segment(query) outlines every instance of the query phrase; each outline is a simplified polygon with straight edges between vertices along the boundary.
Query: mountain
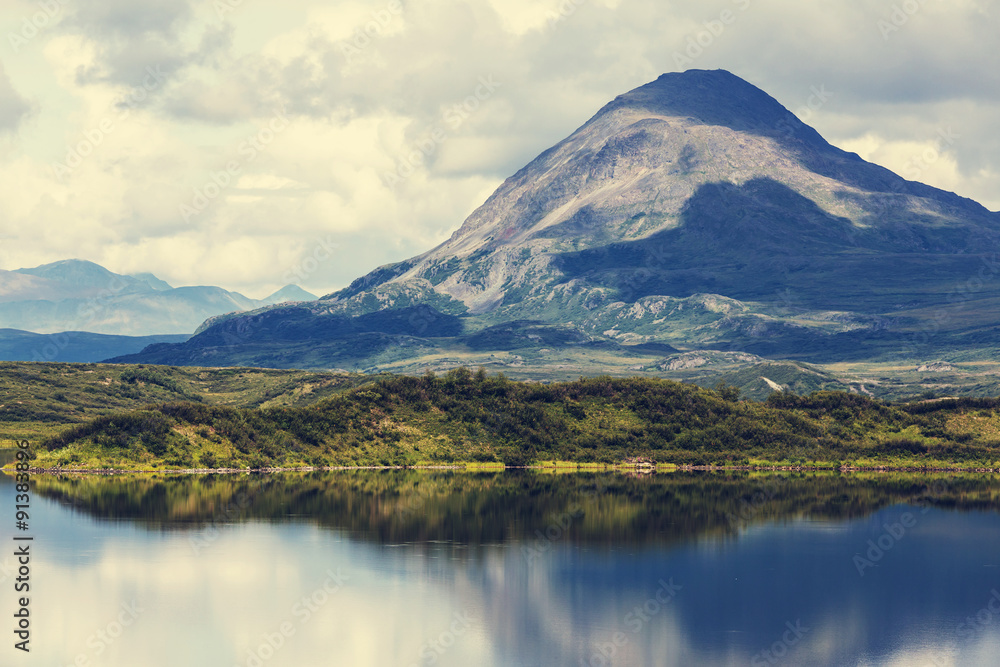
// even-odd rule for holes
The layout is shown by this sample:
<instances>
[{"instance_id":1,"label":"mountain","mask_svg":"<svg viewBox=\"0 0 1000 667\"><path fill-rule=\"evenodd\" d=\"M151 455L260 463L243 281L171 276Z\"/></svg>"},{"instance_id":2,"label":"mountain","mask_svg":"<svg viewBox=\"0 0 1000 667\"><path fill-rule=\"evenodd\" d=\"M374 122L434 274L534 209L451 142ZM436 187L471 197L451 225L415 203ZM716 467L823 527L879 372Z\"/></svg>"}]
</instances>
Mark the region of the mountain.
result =
<instances>
[{"instance_id":1,"label":"mountain","mask_svg":"<svg viewBox=\"0 0 1000 667\"><path fill-rule=\"evenodd\" d=\"M269 305L291 302L305 302L318 300L317 296L309 292L294 284L289 284L261 300L264 304Z\"/></svg>"},{"instance_id":2,"label":"mountain","mask_svg":"<svg viewBox=\"0 0 1000 667\"><path fill-rule=\"evenodd\" d=\"M489 365L519 369L527 365L536 370L546 354L558 349L561 355L615 355L634 364L643 359L649 362L677 350L667 345L625 347L613 341L591 338L574 328L529 321L503 323L469 333L462 318L441 312L425 304L403 308L390 308L353 317L341 314L316 317L308 307L274 308L256 311L252 317L237 315L216 318L185 343L151 345L137 354L126 354L109 359L108 363L144 363L181 366L257 366L275 368L375 369L383 366L402 373L422 372L428 366L411 367L410 360L433 356L442 369L477 358ZM599 366L588 371L601 372Z\"/></svg>"},{"instance_id":3,"label":"mountain","mask_svg":"<svg viewBox=\"0 0 1000 667\"><path fill-rule=\"evenodd\" d=\"M33 276L49 281L63 284L73 289L75 294L93 295L105 290L132 292L145 290L146 282L135 277L116 274L93 262L73 259L60 261L32 268L24 268L13 271L18 274Z\"/></svg>"},{"instance_id":4,"label":"mountain","mask_svg":"<svg viewBox=\"0 0 1000 667\"><path fill-rule=\"evenodd\" d=\"M49 334L68 331L130 336L190 334L205 320L219 314L251 310L283 300L303 300L312 295L291 284L264 300L251 299L239 293L212 286L173 287L148 272L131 276L114 273L92 262L74 259L13 271L0 271L0 327Z\"/></svg>"},{"instance_id":5,"label":"mountain","mask_svg":"<svg viewBox=\"0 0 1000 667\"><path fill-rule=\"evenodd\" d=\"M585 124L505 181L442 245L412 259L379 268L314 303L268 311L267 320L317 321L315 344L333 344L319 323L338 317L360 317L386 309L433 308L438 317L459 317L468 333L517 321L570 328L593 343L604 341L620 346L660 344L684 350L719 349L819 363L922 359L929 355L960 354L991 358L1000 311L1000 265L992 251L1000 241L1000 216L971 200L899 176L831 145L766 93L727 71L692 71L665 75L610 102ZM275 363L273 356L256 354L255 313L208 323L182 347L188 352L211 341L212 326L243 327L240 342L214 360L238 359L243 364ZM479 352L457 337L448 344L409 345L431 363L435 355ZM291 354L280 361L291 365L314 363L307 356ZM350 367L363 368L370 362L358 353ZM157 358L170 359L170 348L160 346Z\"/></svg>"},{"instance_id":6,"label":"mountain","mask_svg":"<svg viewBox=\"0 0 1000 667\"><path fill-rule=\"evenodd\" d=\"M137 337L99 334L78 331L62 332L55 334L42 334L11 329L0 329L0 361L15 361L74 362L96 362L111 356L136 353L151 345L163 343L180 343L187 339L188 335L166 335Z\"/></svg>"},{"instance_id":7,"label":"mountain","mask_svg":"<svg viewBox=\"0 0 1000 667\"><path fill-rule=\"evenodd\" d=\"M511 177L442 245L412 260L381 268L327 298L340 301L391 283L414 283L459 300L474 314L495 313L494 317L543 311L554 290L560 294L559 305L582 300L590 309L618 301L631 303L648 296L686 297L713 293L741 300L772 302L787 288L801 307L883 313L887 301L871 291L873 283L891 288L895 297L926 294L929 281L966 279L980 267L970 253L986 248L1000 237L1000 217L972 201L905 179L832 146L764 92L727 72L694 71L664 76L611 102L585 125ZM836 289L812 279L833 273L839 281Z\"/></svg>"},{"instance_id":8,"label":"mountain","mask_svg":"<svg viewBox=\"0 0 1000 667\"><path fill-rule=\"evenodd\" d=\"M59 299L64 287L47 279L11 271L0 270L0 303L25 300L40 299Z\"/></svg>"},{"instance_id":9,"label":"mountain","mask_svg":"<svg viewBox=\"0 0 1000 667\"><path fill-rule=\"evenodd\" d=\"M132 277L142 281L155 290L161 291L173 289L171 285L165 281L161 280L152 273L144 272L145 273L130 274Z\"/></svg>"}]
</instances>

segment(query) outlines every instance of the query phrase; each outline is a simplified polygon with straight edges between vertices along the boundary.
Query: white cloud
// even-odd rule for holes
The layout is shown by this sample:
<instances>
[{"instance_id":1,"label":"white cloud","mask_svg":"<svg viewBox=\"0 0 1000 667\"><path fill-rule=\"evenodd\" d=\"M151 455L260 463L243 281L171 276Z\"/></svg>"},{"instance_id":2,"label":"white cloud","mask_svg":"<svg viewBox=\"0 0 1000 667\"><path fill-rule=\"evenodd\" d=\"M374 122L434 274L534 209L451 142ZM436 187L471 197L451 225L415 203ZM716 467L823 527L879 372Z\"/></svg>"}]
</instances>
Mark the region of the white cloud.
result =
<instances>
[{"instance_id":1,"label":"white cloud","mask_svg":"<svg viewBox=\"0 0 1000 667\"><path fill-rule=\"evenodd\" d=\"M907 179L922 182L946 190L953 191L961 188L964 180L959 172L958 164L954 156L948 152L950 148L943 139L930 139L922 141L897 141L887 140L874 134L870 133L853 141L841 142L840 148L857 153L866 160L886 167Z\"/></svg>"},{"instance_id":2,"label":"white cloud","mask_svg":"<svg viewBox=\"0 0 1000 667\"><path fill-rule=\"evenodd\" d=\"M16 130L20 125L33 111L33 104L22 96L15 90L8 77L2 62L0 60L0 132Z\"/></svg>"},{"instance_id":3,"label":"white cloud","mask_svg":"<svg viewBox=\"0 0 1000 667\"><path fill-rule=\"evenodd\" d=\"M784 0L717 0L663 3L658 0L432 0L394 4L387 0L289 0L278 6L243 2L220 17L209 2L99 0L71 7L16 54L8 51L0 81L0 127L16 128L0 154L0 177L9 185L0 191L0 269L81 256L120 271L152 271L174 284L217 284L258 296L283 284L282 277L330 235L339 251L302 281L312 291L329 292L380 264L419 254L445 239L504 178L575 129L613 97L675 68L675 55L728 11L736 17L699 52L691 67L729 69L771 93L793 111L807 103L813 86L826 86L834 95L807 120L833 142L908 176L908 162L933 148L938 129L951 127L961 136L920 170L920 179L1000 209L1000 35L989 3L968 0L941 6L929 3L884 38L878 22L891 14L893 3L850 0L834 8ZM188 223L178 212L230 160L239 160L240 175ZM110 117L115 127L69 177L58 178L50 168ZM240 150L241 143L261 130L283 106L291 123L250 161ZM120 120L121 101L142 85L152 66L165 76ZM481 91L482 76L501 83L457 124L448 113ZM22 0L0 7L0 27L15 29L34 4ZM392 189L385 179L407 161L412 172ZM438 128L442 138L426 143Z\"/></svg>"}]
</instances>

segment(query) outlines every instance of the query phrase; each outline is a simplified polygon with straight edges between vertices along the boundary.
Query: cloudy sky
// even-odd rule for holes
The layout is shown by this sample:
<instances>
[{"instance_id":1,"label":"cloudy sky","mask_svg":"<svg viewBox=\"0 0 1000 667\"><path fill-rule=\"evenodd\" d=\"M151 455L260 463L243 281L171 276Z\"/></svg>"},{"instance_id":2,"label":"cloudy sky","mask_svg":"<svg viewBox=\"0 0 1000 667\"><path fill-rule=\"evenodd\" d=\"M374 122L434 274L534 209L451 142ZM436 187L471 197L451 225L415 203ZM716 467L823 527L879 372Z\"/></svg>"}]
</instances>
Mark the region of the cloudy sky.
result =
<instances>
[{"instance_id":1,"label":"cloudy sky","mask_svg":"<svg viewBox=\"0 0 1000 667\"><path fill-rule=\"evenodd\" d=\"M1 0L0 13L0 269L14 269L74 257L95 261L119 273L151 271L175 285L215 284L259 298L290 280L323 294L382 264L416 255L444 240L508 175L580 125L611 98L672 70L725 68L763 88L834 143L902 174L978 200L994 211L1000 208L1000 5L994 0L845 0L834 4L790 0Z\"/></svg>"}]
</instances>

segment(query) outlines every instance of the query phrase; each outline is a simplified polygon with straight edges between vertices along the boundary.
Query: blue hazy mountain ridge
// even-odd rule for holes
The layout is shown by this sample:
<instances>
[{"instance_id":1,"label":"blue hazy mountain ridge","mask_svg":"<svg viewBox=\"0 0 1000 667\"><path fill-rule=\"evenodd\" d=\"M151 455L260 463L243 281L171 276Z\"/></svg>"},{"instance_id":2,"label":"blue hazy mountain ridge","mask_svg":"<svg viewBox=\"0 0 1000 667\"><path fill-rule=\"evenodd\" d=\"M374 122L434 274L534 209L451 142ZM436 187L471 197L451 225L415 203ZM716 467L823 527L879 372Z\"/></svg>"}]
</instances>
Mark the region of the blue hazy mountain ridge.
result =
<instances>
[{"instance_id":1,"label":"blue hazy mountain ridge","mask_svg":"<svg viewBox=\"0 0 1000 667\"><path fill-rule=\"evenodd\" d=\"M311 293L294 284L289 284L265 298L261 300L264 304L273 305L289 302L304 302L317 300L318 296Z\"/></svg>"},{"instance_id":2,"label":"blue hazy mountain ridge","mask_svg":"<svg viewBox=\"0 0 1000 667\"><path fill-rule=\"evenodd\" d=\"M151 273L147 272L141 272L143 273L129 274L132 277L144 282L155 290L168 290L173 288L170 284L162 280Z\"/></svg>"},{"instance_id":3,"label":"blue hazy mountain ridge","mask_svg":"<svg viewBox=\"0 0 1000 667\"><path fill-rule=\"evenodd\" d=\"M148 272L133 276L116 274L93 262L74 259L12 271L0 271L0 327L30 332L49 334L66 331L95 333L119 336L140 336L189 335L205 320L215 315L253 309L286 301L306 301L316 297L292 284L263 299L251 299L239 293L212 286L173 287Z\"/></svg>"},{"instance_id":4,"label":"blue hazy mountain ridge","mask_svg":"<svg viewBox=\"0 0 1000 667\"><path fill-rule=\"evenodd\" d=\"M304 326L307 318L356 317L387 309L433 308L437 317L458 316L468 332L515 322L569 328L593 342L672 345L686 350L723 349L812 362L928 357L954 352L966 359L991 359L1000 342L995 333L1000 314L1000 263L993 251L1000 242L1000 215L967 198L907 179L832 145L768 94L727 71L691 71L665 75L611 101L578 129L506 180L444 243L414 258L379 268L313 303L267 309L267 330L254 331L259 311L211 320L181 347L155 346L157 362L187 364L210 357L214 364L318 364L304 339L275 355L277 321L287 316L291 330L316 332L316 346L332 342L322 326ZM214 326L240 332L223 349L210 333ZM427 337L406 342L410 355L428 354ZM362 346L349 367L368 367Z\"/></svg>"},{"instance_id":5,"label":"blue hazy mountain ridge","mask_svg":"<svg viewBox=\"0 0 1000 667\"><path fill-rule=\"evenodd\" d=\"M0 329L0 361L35 361L58 362L97 362L112 356L135 353L153 344L166 343L179 343L189 339L189 334L148 336L118 336L76 331L47 334L42 334L12 329Z\"/></svg>"}]
</instances>

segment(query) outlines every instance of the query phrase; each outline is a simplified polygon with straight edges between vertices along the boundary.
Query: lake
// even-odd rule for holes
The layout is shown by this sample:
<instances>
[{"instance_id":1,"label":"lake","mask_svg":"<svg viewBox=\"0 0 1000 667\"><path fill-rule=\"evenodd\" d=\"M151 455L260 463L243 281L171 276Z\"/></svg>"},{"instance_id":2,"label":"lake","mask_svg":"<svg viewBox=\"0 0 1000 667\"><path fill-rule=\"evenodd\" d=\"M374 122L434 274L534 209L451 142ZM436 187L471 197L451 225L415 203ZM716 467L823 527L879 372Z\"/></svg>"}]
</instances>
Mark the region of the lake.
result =
<instances>
[{"instance_id":1,"label":"lake","mask_svg":"<svg viewBox=\"0 0 1000 667\"><path fill-rule=\"evenodd\" d=\"M4 665L169 667L184 666L313 666L842 665L957 666L1000 665L1000 487L994 477L976 475L673 473L639 476L582 473L559 475L525 471L481 474L440 471L345 471L341 472L191 476L33 476L32 486L31 654L13 650L10 630L0 656ZM6 618L14 608L14 562L7 525L1 576ZM14 488L9 476L0 476L6 524L13 523Z\"/></svg>"}]
</instances>

